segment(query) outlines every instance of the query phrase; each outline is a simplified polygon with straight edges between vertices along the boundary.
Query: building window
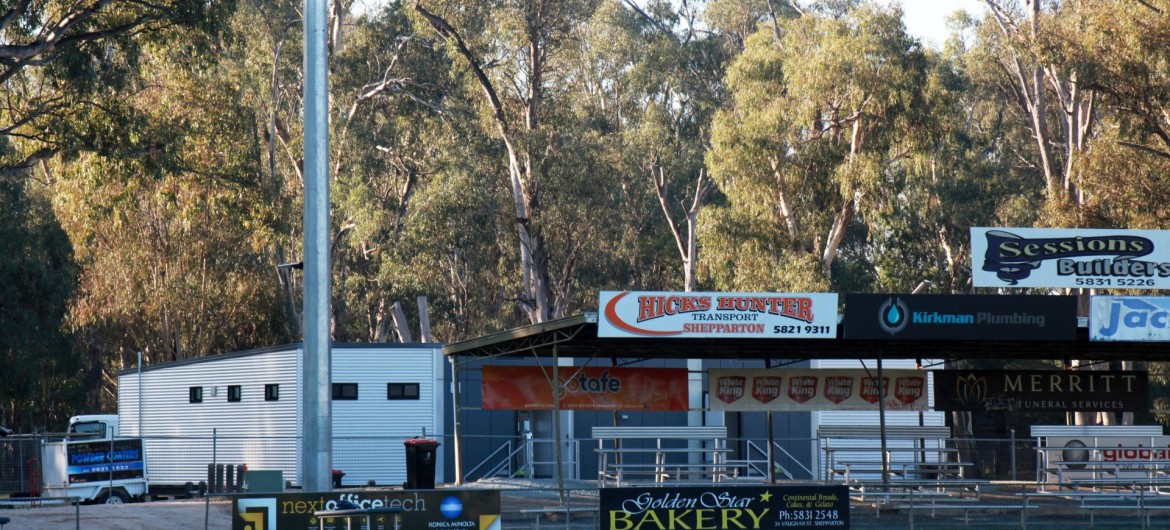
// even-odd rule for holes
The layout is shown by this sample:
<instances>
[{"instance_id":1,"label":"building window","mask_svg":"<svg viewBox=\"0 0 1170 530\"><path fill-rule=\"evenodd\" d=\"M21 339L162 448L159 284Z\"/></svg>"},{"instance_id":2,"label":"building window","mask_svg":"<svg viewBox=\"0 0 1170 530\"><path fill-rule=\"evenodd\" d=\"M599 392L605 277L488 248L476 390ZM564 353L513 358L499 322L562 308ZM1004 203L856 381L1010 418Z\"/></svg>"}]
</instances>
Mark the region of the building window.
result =
<instances>
[{"instance_id":1,"label":"building window","mask_svg":"<svg viewBox=\"0 0 1170 530\"><path fill-rule=\"evenodd\" d=\"M387 400L419 400L419 383L388 383L387 388Z\"/></svg>"},{"instance_id":2,"label":"building window","mask_svg":"<svg viewBox=\"0 0 1170 530\"><path fill-rule=\"evenodd\" d=\"M279 384L265 384L265 401L279 401Z\"/></svg>"},{"instance_id":3,"label":"building window","mask_svg":"<svg viewBox=\"0 0 1170 530\"><path fill-rule=\"evenodd\" d=\"M227 402L240 402L242 399L242 387L239 385L229 385L227 388L228 393L227 398Z\"/></svg>"},{"instance_id":4,"label":"building window","mask_svg":"<svg viewBox=\"0 0 1170 530\"><path fill-rule=\"evenodd\" d=\"M332 400L358 400L358 384L354 383L332 383Z\"/></svg>"},{"instance_id":5,"label":"building window","mask_svg":"<svg viewBox=\"0 0 1170 530\"><path fill-rule=\"evenodd\" d=\"M203 387L189 387L189 403L203 403Z\"/></svg>"}]
</instances>

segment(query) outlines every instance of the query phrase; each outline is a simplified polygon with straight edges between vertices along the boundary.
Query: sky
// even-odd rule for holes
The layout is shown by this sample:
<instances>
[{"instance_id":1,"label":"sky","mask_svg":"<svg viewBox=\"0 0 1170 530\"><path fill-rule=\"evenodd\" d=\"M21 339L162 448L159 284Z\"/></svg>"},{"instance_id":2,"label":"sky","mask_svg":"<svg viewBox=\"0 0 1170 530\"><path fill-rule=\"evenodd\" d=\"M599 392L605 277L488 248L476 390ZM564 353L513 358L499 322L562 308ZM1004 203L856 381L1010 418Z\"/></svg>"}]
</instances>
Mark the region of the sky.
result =
<instances>
[{"instance_id":1,"label":"sky","mask_svg":"<svg viewBox=\"0 0 1170 530\"><path fill-rule=\"evenodd\" d=\"M953 12L961 9L978 16L982 15L985 10L982 0L884 0L889 3L900 2L903 8L905 24L909 33L922 39L924 45L935 48L941 48L947 37L946 18ZM362 11L384 4L389 0L355 0L355 12ZM640 4L645 4L643 0L634 0ZM803 4L811 0L798 0Z\"/></svg>"},{"instance_id":2,"label":"sky","mask_svg":"<svg viewBox=\"0 0 1170 530\"><path fill-rule=\"evenodd\" d=\"M953 11L964 10L978 17L985 12L984 3L980 0L888 0L892 2L900 2L903 8L904 20L908 33L922 39L924 45L935 48L941 48L947 37L946 19Z\"/></svg>"}]
</instances>

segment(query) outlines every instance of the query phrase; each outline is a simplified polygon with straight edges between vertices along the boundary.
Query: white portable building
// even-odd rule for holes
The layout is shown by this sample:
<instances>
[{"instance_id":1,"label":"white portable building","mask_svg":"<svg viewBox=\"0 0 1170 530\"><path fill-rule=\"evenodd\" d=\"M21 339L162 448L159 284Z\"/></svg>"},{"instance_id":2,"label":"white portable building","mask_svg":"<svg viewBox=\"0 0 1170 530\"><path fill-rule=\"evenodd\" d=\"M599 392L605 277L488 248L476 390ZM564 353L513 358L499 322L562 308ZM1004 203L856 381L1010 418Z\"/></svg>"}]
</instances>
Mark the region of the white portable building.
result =
<instances>
[{"instance_id":1,"label":"white portable building","mask_svg":"<svg viewBox=\"0 0 1170 530\"><path fill-rule=\"evenodd\" d=\"M294 485L301 485L301 417L304 409L300 385L303 367L303 344L292 344L131 369L118 373L118 409L122 435L144 437L148 478L154 486L176 486L208 480L208 464L245 465L252 470L282 470L284 480ZM345 473L340 482L346 485L398 485L406 481L405 440L422 436L440 441L444 434L443 358L440 344L334 344L331 349L333 442L332 449L333 468ZM441 453L436 455L436 478L444 476Z\"/></svg>"}]
</instances>

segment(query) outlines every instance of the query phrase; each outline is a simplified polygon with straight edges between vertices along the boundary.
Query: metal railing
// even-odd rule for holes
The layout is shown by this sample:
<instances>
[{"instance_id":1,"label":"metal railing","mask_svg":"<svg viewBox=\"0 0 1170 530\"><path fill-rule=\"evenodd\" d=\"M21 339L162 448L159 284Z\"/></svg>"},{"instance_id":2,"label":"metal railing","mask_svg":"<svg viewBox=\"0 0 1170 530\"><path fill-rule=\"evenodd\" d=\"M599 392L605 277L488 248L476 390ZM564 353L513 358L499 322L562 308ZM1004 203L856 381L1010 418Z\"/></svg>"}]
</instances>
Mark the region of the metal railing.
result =
<instances>
[{"instance_id":1,"label":"metal railing","mask_svg":"<svg viewBox=\"0 0 1170 530\"><path fill-rule=\"evenodd\" d=\"M513 441L509 440L486 457L485 459L465 473L466 480L476 480L477 478L506 476L510 477L513 476L513 460L525 447L513 447ZM480 469L486 467L486 471L476 474Z\"/></svg>"},{"instance_id":2,"label":"metal railing","mask_svg":"<svg viewBox=\"0 0 1170 530\"><path fill-rule=\"evenodd\" d=\"M282 470L286 481L298 486L298 438L289 436L249 437L212 435L202 437L150 436L144 439L148 470L153 484L164 484L178 487L208 481L208 464L245 465L250 469ZM557 472L555 441L548 438L505 436L464 437L465 480L496 476L527 477L552 477ZM407 474L403 441L374 437L339 437L333 441L334 468L345 472L342 486L400 485ZM950 439L945 445L957 452L960 460L971 463L969 477L990 480L1037 481L1037 453L1034 439ZM35 468L46 435L24 435L0 439L0 495L31 491L36 477ZM817 439L774 439L773 452L784 471L782 479L823 479L823 453L816 449ZM561 442L561 469L567 479L593 479L596 475L596 439L566 439ZM750 463L753 472L767 477L767 441L760 439L728 440L728 446L737 448L728 458ZM442 436L438 456L444 476L435 477L438 483L453 481L455 467L450 458L453 440Z\"/></svg>"}]
</instances>

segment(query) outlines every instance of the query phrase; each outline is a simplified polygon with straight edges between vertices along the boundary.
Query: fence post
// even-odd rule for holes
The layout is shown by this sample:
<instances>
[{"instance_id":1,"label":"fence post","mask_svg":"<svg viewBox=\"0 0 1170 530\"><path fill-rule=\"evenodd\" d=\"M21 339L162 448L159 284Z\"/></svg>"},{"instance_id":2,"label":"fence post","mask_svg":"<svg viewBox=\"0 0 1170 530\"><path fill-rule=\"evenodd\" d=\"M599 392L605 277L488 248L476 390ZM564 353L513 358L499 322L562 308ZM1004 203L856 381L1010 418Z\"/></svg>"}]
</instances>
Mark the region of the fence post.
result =
<instances>
[{"instance_id":1,"label":"fence post","mask_svg":"<svg viewBox=\"0 0 1170 530\"><path fill-rule=\"evenodd\" d=\"M209 530L210 524L210 501L211 495L209 494L204 496L205 504L205 515L204 530ZM217 464L217 429L213 427L212 439L213 445L212 458L213 464Z\"/></svg>"},{"instance_id":2,"label":"fence post","mask_svg":"<svg viewBox=\"0 0 1170 530\"><path fill-rule=\"evenodd\" d=\"M1021 528L1026 530L1027 526L1027 521L1026 516L1028 504L1028 494L1026 490L1022 493L1022 504L1020 509L1021 517Z\"/></svg>"},{"instance_id":3,"label":"fence post","mask_svg":"<svg viewBox=\"0 0 1170 530\"><path fill-rule=\"evenodd\" d=\"M1013 481L1017 481L1016 456L1017 447L1016 445L1015 430L1013 427L1010 431L1010 438L1011 442L1010 451L1011 459L1010 457L1011 465L1011 476Z\"/></svg>"},{"instance_id":4,"label":"fence post","mask_svg":"<svg viewBox=\"0 0 1170 530\"><path fill-rule=\"evenodd\" d=\"M909 521L910 530L915 530L915 521L914 517L915 509L917 503L914 494L914 488L906 490L910 492Z\"/></svg>"},{"instance_id":5,"label":"fence post","mask_svg":"<svg viewBox=\"0 0 1170 530\"><path fill-rule=\"evenodd\" d=\"M1147 528L1148 525L1147 512L1145 508L1144 498L1145 488L1139 488L1139 495L1138 499L1139 511L1139 517L1141 520L1141 527L1143 530Z\"/></svg>"}]
</instances>

